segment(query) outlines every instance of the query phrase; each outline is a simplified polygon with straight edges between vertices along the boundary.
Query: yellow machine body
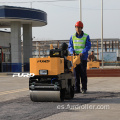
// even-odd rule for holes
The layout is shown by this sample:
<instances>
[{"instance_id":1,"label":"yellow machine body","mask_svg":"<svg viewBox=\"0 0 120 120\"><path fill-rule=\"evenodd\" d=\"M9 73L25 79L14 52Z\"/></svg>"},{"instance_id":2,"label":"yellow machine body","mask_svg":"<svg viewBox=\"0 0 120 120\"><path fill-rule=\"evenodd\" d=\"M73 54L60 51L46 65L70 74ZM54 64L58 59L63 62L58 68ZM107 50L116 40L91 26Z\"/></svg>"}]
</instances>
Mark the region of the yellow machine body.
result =
<instances>
[{"instance_id":1,"label":"yellow machine body","mask_svg":"<svg viewBox=\"0 0 120 120\"><path fill-rule=\"evenodd\" d=\"M74 69L79 63L80 65L81 60L80 62L80 56L78 54L77 56L73 56L73 65Z\"/></svg>"},{"instance_id":2,"label":"yellow machine body","mask_svg":"<svg viewBox=\"0 0 120 120\"><path fill-rule=\"evenodd\" d=\"M62 73L64 73L64 59L63 58L55 57L47 57L45 58L30 58L30 73L34 73L35 75L39 75L39 70L48 70L48 75L58 75Z\"/></svg>"},{"instance_id":3,"label":"yellow machine body","mask_svg":"<svg viewBox=\"0 0 120 120\"><path fill-rule=\"evenodd\" d=\"M67 56L67 60L71 61L73 66L71 68L72 73L73 72L73 68L75 68L79 63L80 65L81 60L80 62L80 56L78 55L76 56Z\"/></svg>"},{"instance_id":4,"label":"yellow machine body","mask_svg":"<svg viewBox=\"0 0 120 120\"><path fill-rule=\"evenodd\" d=\"M96 61L91 61L87 63L87 69L98 68L100 68L100 63Z\"/></svg>"},{"instance_id":5,"label":"yellow machine body","mask_svg":"<svg viewBox=\"0 0 120 120\"><path fill-rule=\"evenodd\" d=\"M76 64L80 64L80 56L67 56L67 60L66 58L56 57L52 57L48 56L50 57L38 58L30 58L30 73L34 73L35 76L29 78L29 85L30 95L30 99L35 102L46 101L52 101L59 102L64 100L65 99L72 99L74 96L74 91L75 81L73 75L73 68L74 68L78 65ZM42 71L47 70L47 74L40 75L40 70Z\"/></svg>"},{"instance_id":6,"label":"yellow machine body","mask_svg":"<svg viewBox=\"0 0 120 120\"><path fill-rule=\"evenodd\" d=\"M47 57L43 58L30 58L30 73L34 73L35 75L39 75L39 70L48 70L48 75L58 75L62 73L64 73L64 58L54 57ZM73 72L73 68L74 68L78 65L76 64L80 64L80 56L68 56L67 59L68 60L72 62L72 66L70 70Z\"/></svg>"}]
</instances>

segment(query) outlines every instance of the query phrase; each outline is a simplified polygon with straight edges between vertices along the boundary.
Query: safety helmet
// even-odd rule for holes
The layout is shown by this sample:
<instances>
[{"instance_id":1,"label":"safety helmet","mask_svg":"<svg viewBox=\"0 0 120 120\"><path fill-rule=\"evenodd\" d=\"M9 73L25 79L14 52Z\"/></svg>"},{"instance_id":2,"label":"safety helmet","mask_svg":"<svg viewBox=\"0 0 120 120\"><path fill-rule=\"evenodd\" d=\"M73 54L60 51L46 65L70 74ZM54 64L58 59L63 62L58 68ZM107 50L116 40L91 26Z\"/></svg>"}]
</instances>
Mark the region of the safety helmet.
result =
<instances>
[{"instance_id":1,"label":"safety helmet","mask_svg":"<svg viewBox=\"0 0 120 120\"><path fill-rule=\"evenodd\" d=\"M83 23L80 21L78 21L77 23L76 21L75 28L76 26L79 27L83 28Z\"/></svg>"}]
</instances>

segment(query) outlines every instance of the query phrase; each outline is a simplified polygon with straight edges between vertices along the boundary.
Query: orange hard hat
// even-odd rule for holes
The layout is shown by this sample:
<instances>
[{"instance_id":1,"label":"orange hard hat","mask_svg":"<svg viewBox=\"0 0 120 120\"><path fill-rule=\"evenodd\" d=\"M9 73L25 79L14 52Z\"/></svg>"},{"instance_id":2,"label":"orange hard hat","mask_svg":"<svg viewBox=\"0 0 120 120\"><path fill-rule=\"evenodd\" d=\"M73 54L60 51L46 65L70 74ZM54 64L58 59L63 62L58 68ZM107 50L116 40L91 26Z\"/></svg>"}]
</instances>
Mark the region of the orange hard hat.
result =
<instances>
[{"instance_id":1,"label":"orange hard hat","mask_svg":"<svg viewBox=\"0 0 120 120\"><path fill-rule=\"evenodd\" d=\"M77 21L79 22L76 22L75 26L80 27L84 28L83 27L83 23L81 21Z\"/></svg>"}]
</instances>

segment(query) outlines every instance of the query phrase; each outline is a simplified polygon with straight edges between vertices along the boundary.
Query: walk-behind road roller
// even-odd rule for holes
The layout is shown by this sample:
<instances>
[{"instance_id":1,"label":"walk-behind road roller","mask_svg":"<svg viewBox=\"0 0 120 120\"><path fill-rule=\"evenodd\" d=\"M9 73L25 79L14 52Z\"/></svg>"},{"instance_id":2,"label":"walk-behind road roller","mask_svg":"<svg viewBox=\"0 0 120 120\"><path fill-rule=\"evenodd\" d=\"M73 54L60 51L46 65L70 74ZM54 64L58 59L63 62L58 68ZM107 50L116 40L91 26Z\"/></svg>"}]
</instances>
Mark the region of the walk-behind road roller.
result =
<instances>
[{"instance_id":1,"label":"walk-behind road roller","mask_svg":"<svg viewBox=\"0 0 120 120\"><path fill-rule=\"evenodd\" d=\"M34 76L30 77L29 80L30 99L35 102L46 101L55 101L57 102L64 101L64 99L72 99L74 96L74 91L75 81L73 75L73 68L75 68L77 64L80 64L80 56L68 56L67 45L65 42L60 49L51 49L50 52L50 56L41 58L30 58L30 73L34 73Z\"/></svg>"}]
</instances>

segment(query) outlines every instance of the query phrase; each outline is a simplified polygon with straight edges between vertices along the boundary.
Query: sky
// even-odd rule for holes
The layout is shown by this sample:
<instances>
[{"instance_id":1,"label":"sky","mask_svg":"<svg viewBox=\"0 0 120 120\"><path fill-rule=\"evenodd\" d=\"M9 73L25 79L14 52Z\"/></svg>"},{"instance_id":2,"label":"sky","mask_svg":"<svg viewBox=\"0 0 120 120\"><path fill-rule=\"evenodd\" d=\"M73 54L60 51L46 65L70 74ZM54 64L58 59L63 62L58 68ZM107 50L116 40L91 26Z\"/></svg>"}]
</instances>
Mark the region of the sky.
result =
<instances>
[{"instance_id":1,"label":"sky","mask_svg":"<svg viewBox=\"0 0 120 120\"><path fill-rule=\"evenodd\" d=\"M32 8L39 9L45 11L47 14L47 19L48 23L46 26L40 27L34 27L33 30L33 34L34 40L39 40L37 41L44 40L69 40L72 34L73 35L75 32L75 23L80 20L80 13L79 4L79 0L75 0L71 1L67 1L51 2L32 2ZM101 38L101 0L82 0L82 21L84 25L83 31L88 34L89 34L90 38L93 39ZM120 38L120 22L119 24L120 18L120 0L103 0L103 37L106 38ZM52 1L50 0L20 0L22 1L14 0L0 0L0 5L4 5L17 6L30 8L31 6L31 1ZM9 2L29 2L27 3L8 3ZM2 3L2 2L6 2L6 3Z\"/></svg>"}]
</instances>

